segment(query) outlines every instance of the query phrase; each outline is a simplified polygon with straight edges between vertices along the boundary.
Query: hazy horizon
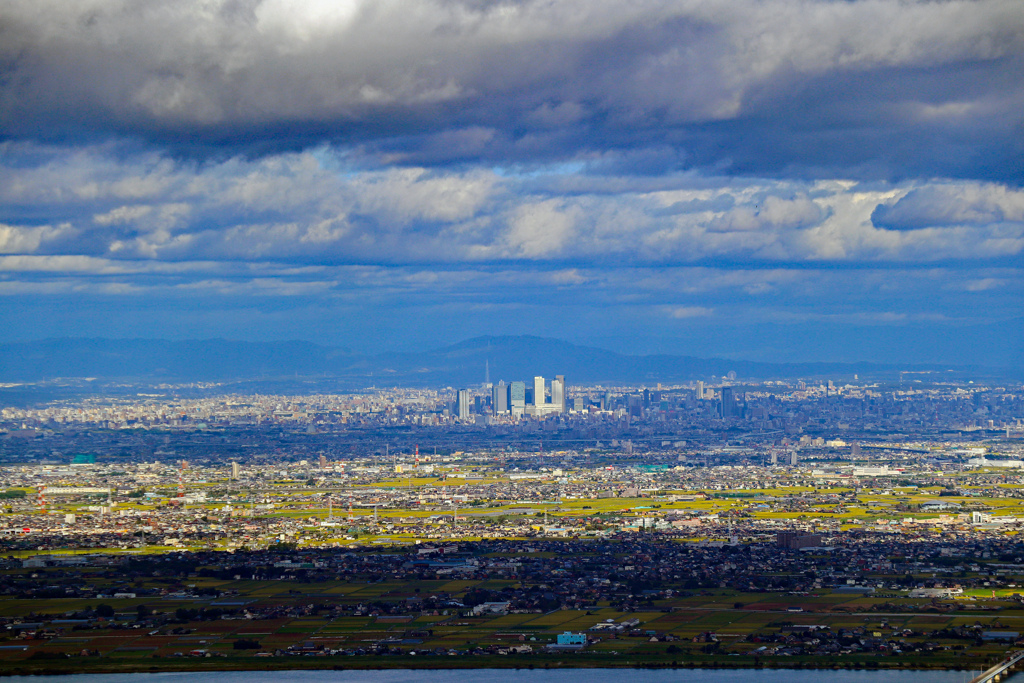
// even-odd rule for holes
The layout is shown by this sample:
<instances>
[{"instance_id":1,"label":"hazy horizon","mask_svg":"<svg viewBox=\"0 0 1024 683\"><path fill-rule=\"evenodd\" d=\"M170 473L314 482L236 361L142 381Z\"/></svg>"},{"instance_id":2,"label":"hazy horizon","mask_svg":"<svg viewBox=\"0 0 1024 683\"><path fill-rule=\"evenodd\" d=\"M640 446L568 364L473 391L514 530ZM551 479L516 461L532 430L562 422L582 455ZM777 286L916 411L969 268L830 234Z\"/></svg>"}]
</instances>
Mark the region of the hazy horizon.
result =
<instances>
[{"instance_id":1,"label":"hazy horizon","mask_svg":"<svg viewBox=\"0 0 1024 683\"><path fill-rule=\"evenodd\" d=\"M421 337L407 337L394 342L385 335L364 338L270 335L259 337L236 335L199 336L186 334L157 336L152 334L73 334L3 339L0 344L23 344L56 340L87 340L177 342L225 341L243 343L307 343L362 355L385 353L411 353L437 351L489 336L532 337L562 341L576 346L600 349L627 356L666 355L770 363L855 363L944 365L1000 368L1024 367L1024 358L1019 341L1000 339L995 335L986 339L982 333L950 338L945 331L930 330L908 339L904 328L886 331L844 329L840 338L819 339L806 335L806 330L787 330L778 326L765 327L736 341L728 349L721 346L717 337L700 340L701 330L693 330L691 334L638 339L634 337L595 334L573 338L569 335L515 334L490 335L485 333L448 338L427 332ZM892 343L889 348L879 352L878 341ZM874 352L865 350L874 344ZM841 334L833 328L831 335Z\"/></svg>"}]
</instances>

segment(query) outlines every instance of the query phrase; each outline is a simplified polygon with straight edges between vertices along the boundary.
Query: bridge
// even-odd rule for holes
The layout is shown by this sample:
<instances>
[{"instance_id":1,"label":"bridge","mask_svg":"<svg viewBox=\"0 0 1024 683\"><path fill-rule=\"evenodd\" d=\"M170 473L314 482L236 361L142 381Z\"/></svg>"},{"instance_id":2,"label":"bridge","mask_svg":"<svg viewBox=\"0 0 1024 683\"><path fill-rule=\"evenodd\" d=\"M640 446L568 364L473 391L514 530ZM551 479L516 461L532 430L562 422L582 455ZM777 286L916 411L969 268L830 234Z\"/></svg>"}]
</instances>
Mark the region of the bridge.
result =
<instances>
[{"instance_id":1,"label":"bridge","mask_svg":"<svg viewBox=\"0 0 1024 683\"><path fill-rule=\"evenodd\" d=\"M1019 651L1009 655L1003 660L970 681L970 683L997 683L1004 680L1013 672L1015 668L1024 658L1024 651Z\"/></svg>"}]
</instances>

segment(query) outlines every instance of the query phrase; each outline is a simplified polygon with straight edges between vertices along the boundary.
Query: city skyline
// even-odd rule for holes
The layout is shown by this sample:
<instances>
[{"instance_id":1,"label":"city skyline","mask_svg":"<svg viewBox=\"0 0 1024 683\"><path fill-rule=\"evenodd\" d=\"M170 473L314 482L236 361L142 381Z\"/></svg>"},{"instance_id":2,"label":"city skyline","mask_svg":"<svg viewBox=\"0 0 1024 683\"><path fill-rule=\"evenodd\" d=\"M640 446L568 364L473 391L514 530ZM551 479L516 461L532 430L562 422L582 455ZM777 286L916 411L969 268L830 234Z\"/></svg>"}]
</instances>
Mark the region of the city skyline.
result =
<instances>
[{"instance_id":1,"label":"city skyline","mask_svg":"<svg viewBox=\"0 0 1024 683\"><path fill-rule=\"evenodd\" d=\"M151 3L99 0L83 5L17 0L6 4L0 88L0 341L77 338L296 340L369 351L406 352L487 334L532 334L634 354L665 353L762 361L858 361L1007 365L1024 356L1024 196L1020 131L1024 121L1024 19L1015 0L924 2L793 0L489 3L434 0L412 12L397 2L305 3L276 0Z\"/></svg>"},{"instance_id":2,"label":"city skyline","mask_svg":"<svg viewBox=\"0 0 1024 683\"><path fill-rule=\"evenodd\" d=\"M734 370L674 382L653 373L637 383L596 383L558 372L555 340L534 339L544 364L516 367L471 355L475 382L324 391L310 376L271 383L56 380L69 391L0 404L0 537L5 541L4 640L0 669L14 674L182 671L215 660L218 671L344 667L458 669L604 667L703 669L880 669L870 677L912 668L961 675L964 662L1011 665L1024 583L1024 391L1020 382L1000 375L937 371L754 380ZM451 353L465 360L470 349L457 344ZM4 384L5 397L26 385ZM496 352L493 337L477 350Z\"/></svg>"},{"instance_id":3,"label":"city skyline","mask_svg":"<svg viewBox=\"0 0 1024 683\"><path fill-rule=\"evenodd\" d=\"M0 345L0 381L9 382L2 390L8 401L51 400L61 386L85 388L91 393L121 392L124 387L178 386L215 387L231 381L239 392L334 393L381 386L407 387L474 386L493 377L501 381L522 377L570 375L577 384L649 384L653 381L707 383L709 388L719 380L761 381L766 380L876 381L903 384L957 381L1018 381L1024 371L1019 359L1005 366L907 363L762 363L737 360L667 355L627 355L553 339L526 336L483 337L440 348L407 353L359 354L346 349L293 342L259 343L210 340L175 342L144 340L59 339ZM526 404L527 381L518 381L517 396L522 405Z\"/></svg>"}]
</instances>

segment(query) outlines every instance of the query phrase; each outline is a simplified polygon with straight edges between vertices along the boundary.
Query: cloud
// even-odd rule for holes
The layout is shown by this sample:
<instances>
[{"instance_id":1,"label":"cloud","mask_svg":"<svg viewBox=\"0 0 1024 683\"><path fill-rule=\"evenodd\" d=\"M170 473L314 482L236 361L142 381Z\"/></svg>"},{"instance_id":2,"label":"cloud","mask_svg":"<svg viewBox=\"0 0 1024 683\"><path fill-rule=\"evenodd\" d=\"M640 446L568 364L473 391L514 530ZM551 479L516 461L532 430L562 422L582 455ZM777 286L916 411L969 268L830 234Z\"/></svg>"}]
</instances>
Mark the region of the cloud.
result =
<instances>
[{"instance_id":1,"label":"cloud","mask_svg":"<svg viewBox=\"0 0 1024 683\"><path fill-rule=\"evenodd\" d=\"M465 173L431 174L422 168L393 169L383 174L368 174L354 183L351 189L358 201L357 211L378 215L389 221L407 223L419 220L452 222L472 217L484 207L485 203L498 188L497 178L491 173L481 170Z\"/></svg>"},{"instance_id":2,"label":"cloud","mask_svg":"<svg viewBox=\"0 0 1024 683\"><path fill-rule=\"evenodd\" d=\"M15 226L0 224L0 254L7 254L31 252L38 250L45 243L52 240L57 240L71 232L71 227L67 224L52 226L47 225L34 227Z\"/></svg>"},{"instance_id":3,"label":"cloud","mask_svg":"<svg viewBox=\"0 0 1024 683\"><path fill-rule=\"evenodd\" d=\"M731 208L723 212L708 224L708 229L717 232L758 232L782 226L793 228L804 228L819 223L823 217L822 207L806 197L800 197L793 199L784 199L777 196L767 196L762 203Z\"/></svg>"},{"instance_id":4,"label":"cloud","mask_svg":"<svg viewBox=\"0 0 1024 683\"><path fill-rule=\"evenodd\" d=\"M996 278L980 278L982 279L971 280L962 284L961 287L967 291L972 292L983 292L1005 286L1006 282Z\"/></svg>"},{"instance_id":5,"label":"cloud","mask_svg":"<svg viewBox=\"0 0 1024 683\"><path fill-rule=\"evenodd\" d=\"M560 164L521 171L479 168L367 167L352 163L343 150L327 147L301 152L195 163L104 146L74 149L7 144L7 159L0 163L0 177L16 180L0 190L9 214L23 218L0 227L0 252L166 261L274 261L298 264L401 264L527 261L585 264L701 263L725 259L737 263L848 262L919 262L1012 257L1024 251L1024 194L1003 184L968 181L915 181L899 184L831 180L803 181L677 173L646 182L632 182L629 176L601 176L599 182L568 182ZM124 194L127 187L147 188L144 193ZM65 167L57 160L72 157Z\"/></svg>"},{"instance_id":6,"label":"cloud","mask_svg":"<svg viewBox=\"0 0 1024 683\"><path fill-rule=\"evenodd\" d=\"M576 222L582 217L582 211L578 205L567 205L559 200L547 200L540 202L523 204L514 211L509 222L509 228L504 236L510 255L531 258L558 257L572 236Z\"/></svg>"},{"instance_id":7,"label":"cloud","mask_svg":"<svg viewBox=\"0 0 1024 683\"><path fill-rule=\"evenodd\" d=\"M688 307L675 307L670 309L669 313L672 318L679 319L685 319L697 317L703 317L711 315L715 309L697 306L690 306Z\"/></svg>"},{"instance_id":8,"label":"cloud","mask_svg":"<svg viewBox=\"0 0 1024 683\"><path fill-rule=\"evenodd\" d=\"M1024 192L995 184L967 183L939 183L911 190L893 204L880 204L872 214L872 220L875 225L895 230L913 230L932 227L973 225L984 225L996 223L1024 223Z\"/></svg>"},{"instance_id":9,"label":"cloud","mask_svg":"<svg viewBox=\"0 0 1024 683\"><path fill-rule=\"evenodd\" d=\"M92 221L98 225L108 225L134 222L150 214L153 208L149 206L122 206L105 213L94 215Z\"/></svg>"},{"instance_id":10,"label":"cloud","mask_svg":"<svg viewBox=\"0 0 1024 683\"><path fill-rule=\"evenodd\" d=\"M8 334L35 335L95 318L131 331L144 308L154 329L187 310L198 332L228 325L296 325L297 333L329 336L366 322L368 333L394 335L398 317L435 331L450 317L484 332L508 316L557 331L568 319L594 335L611 328L677 340L694 316L707 326L813 325L823 320L854 326L994 325L1019 312L1024 293L1017 263L1024 248L1024 137L1024 17L1017 0L890 2L883 0L513 0L506 2L471 0L312 0L84 0L9 0L0 19L0 273Z\"/></svg>"},{"instance_id":11,"label":"cloud","mask_svg":"<svg viewBox=\"0 0 1024 683\"><path fill-rule=\"evenodd\" d=\"M732 209L735 205L735 199L731 194L723 193L712 198L706 199L699 198L677 201L667 207L653 211L654 215L665 216L704 212L723 213Z\"/></svg>"},{"instance_id":12,"label":"cloud","mask_svg":"<svg viewBox=\"0 0 1024 683\"><path fill-rule=\"evenodd\" d=\"M257 154L333 142L388 160L429 166L467 160L542 162L559 159L602 160L615 172L664 173L685 164L756 175L826 173L846 177L902 177L941 167L940 175L990 178L994 172L1023 178L1015 167L1024 94L1019 77L1024 49L1024 21L1015 0L951 0L939 3L802 0L739 0L735 2L572 0L483 3L470 0L433 0L412 6L396 0L349 0L341 3L215 0L137 3L126 0L94 0L69 6L54 0L11 0L0 26L0 131L8 138L54 139L79 134L137 136L200 156L225 149Z\"/></svg>"}]
</instances>

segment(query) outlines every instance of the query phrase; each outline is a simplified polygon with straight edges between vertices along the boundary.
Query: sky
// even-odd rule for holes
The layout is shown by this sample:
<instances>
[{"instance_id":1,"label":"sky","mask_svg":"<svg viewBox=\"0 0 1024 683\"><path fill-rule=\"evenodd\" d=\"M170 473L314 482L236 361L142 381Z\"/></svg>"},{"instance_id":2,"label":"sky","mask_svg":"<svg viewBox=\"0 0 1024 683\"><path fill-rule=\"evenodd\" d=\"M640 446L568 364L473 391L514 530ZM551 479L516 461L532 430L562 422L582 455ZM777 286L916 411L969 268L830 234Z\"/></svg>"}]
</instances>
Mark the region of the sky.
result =
<instances>
[{"instance_id":1,"label":"sky","mask_svg":"<svg viewBox=\"0 0 1024 683\"><path fill-rule=\"evenodd\" d=\"M275 340L300 339L364 352L434 348L484 334L532 334L630 353L673 353L766 361L819 360L1024 366L1024 15L1019 0L401 0L6 0L0 18L0 342L67 337Z\"/></svg>"}]
</instances>

